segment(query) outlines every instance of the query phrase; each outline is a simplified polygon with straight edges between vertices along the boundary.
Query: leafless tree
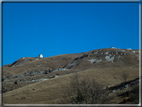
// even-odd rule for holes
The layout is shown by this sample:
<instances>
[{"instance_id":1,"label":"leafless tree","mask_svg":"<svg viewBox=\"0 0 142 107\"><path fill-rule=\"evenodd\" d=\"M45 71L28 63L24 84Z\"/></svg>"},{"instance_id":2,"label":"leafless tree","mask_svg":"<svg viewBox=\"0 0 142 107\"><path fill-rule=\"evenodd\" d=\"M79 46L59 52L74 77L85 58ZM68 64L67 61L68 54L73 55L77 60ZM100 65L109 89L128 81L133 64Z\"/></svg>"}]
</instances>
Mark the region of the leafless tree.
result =
<instances>
[{"instance_id":1,"label":"leafless tree","mask_svg":"<svg viewBox=\"0 0 142 107\"><path fill-rule=\"evenodd\" d=\"M126 71L122 72L121 77L122 75L122 77L125 81L126 84L126 81L129 76L128 72L124 72Z\"/></svg>"},{"instance_id":2,"label":"leafless tree","mask_svg":"<svg viewBox=\"0 0 142 107\"><path fill-rule=\"evenodd\" d=\"M109 103L109 97L107 93L103 88L102 90L103 86L99 84L94 80L91 80L87 77L83 77L82 79L80 78L77 72L76 72L71 79L70 84L69 86L65 92L65 97L64 95L65 101L64 99L63 103L80 104L104 104Z\"/></svg>"}]
</instances>

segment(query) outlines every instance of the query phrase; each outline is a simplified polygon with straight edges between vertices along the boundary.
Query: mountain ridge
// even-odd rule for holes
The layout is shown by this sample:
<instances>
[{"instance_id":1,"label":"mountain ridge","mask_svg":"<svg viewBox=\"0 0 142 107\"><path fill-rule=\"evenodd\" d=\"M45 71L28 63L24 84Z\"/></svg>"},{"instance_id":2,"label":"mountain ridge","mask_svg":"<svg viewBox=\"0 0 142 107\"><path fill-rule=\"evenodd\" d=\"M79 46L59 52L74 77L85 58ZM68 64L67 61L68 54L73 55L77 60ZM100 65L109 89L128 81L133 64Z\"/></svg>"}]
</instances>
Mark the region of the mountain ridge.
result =
<instances>
[{"instance_id":1,"label":"mountain ridge","mask_svg":"<svg viewBox=\"0 0 142 107\"><path fill-rule=\"evenodd\" d=\"M117 85L123 82L121 75L124 72L128 72L129 76L128 80L130 81L135 79L139 77L139 50L116 49L111 49L106 48L108 49L102 49L92 50L87 52L72 54L66 54L49 57L43 58L39 58L29 57L21 58L17 60L13 63L7 65L3 67L3 88L2 92L4 93L4 102L8 103L12 103L11 101L7 101L9 100L8 96L11 97L13 96L16 90L19 90L19 95L24 97L26 96L22 94L23 90L27 90L27 91L32 89L35 90L41 90L46 92L46 88L50 90L51 94L52 92L50 85L51 85L56 92L58 92L57 87L61 85L62 84L58 84L54 81L59 81L60 83L64 83L64 88L69 83L64 81L70 80L68 79L76 72L77 72L84 77L88 75L91 79L96 78L97 82L104 85L104 87L109 87ZM47 96L50 101L50 97L46 94L43 99L40 95L40 91L36 91L38 92L35 96L39 95L41 99L45 102ZM60 94L56 94L60 96L57 97L56 95L52 94L51 96L55 96L55 98L58 102L61 97ZM37 84L39 84L40 83L44 86L43 90L39 88L38 88ZM20 103L25 102L29 102L28 100L24 101L20 96ZM14 101L18 103L16 99L18 96L17 94L14 100ZM32 91L31 91L30 95L36 94ZM55 101L48 102L47 100L47 103L52 103ZM43 85L49 84L49 86L45 86ZM33 99L32 103L36 103ZM52 83L56 84L55 86L50 83ZM31 89L26 89L26 87L28 87ZM61 87L60 91L64 89L62 88ZM10 95L8 94L11 93Z\"/></svg>"}]
</instances>

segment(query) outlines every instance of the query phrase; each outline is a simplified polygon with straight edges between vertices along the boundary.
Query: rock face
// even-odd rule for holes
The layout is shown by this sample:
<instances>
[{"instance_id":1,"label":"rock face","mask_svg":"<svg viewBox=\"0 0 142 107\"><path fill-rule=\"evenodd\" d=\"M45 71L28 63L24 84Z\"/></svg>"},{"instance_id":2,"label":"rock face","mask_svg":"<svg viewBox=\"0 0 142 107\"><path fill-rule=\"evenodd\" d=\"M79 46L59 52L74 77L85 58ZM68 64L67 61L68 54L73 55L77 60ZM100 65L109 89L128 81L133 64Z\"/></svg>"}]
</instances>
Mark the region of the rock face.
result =
<instances>
[{"instance_id":1,"label":"rock face","mask_svg":"<svg viewBox=\"0 0 142 107\"><path fill-rule=\"evenodd\" d=\"M91 64L95 62L96 63L101 62L103 60L101 59L102 60L94 59L91 59L87 61L90 61Z\"/></svg>"},{"instance_id":2,"label":"rock face","mask_svg":"<svg viewBox=\"0 0 142 107\"><path fill-rule=\"evenodd\" d=\"M62 71L60 70L64 71L69 69L63 68L59 68L54 70L51 72L60 71Z\"/></svg>"},{"instance_id":3,"label":"rock face","mask_svg":"<svg viewBox=\"0 0 142 107\"><path fill-rule=\"evenodd\" d=\"M113 63L114 57L114 56L110 58L110 55L105 57L106 61L111 62Z\"/></svg>"}]
</instances>

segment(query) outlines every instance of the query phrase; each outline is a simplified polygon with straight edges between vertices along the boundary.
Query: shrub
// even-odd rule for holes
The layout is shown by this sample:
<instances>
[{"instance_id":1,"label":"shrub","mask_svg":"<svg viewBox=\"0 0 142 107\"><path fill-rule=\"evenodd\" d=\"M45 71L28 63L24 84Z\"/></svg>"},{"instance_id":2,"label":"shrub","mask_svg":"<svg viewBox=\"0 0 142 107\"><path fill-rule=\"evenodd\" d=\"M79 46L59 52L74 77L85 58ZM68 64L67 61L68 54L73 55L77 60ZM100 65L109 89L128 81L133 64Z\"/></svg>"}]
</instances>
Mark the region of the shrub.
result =
<instances>
[{"instance_id":1,"label":"shrub","mask_svg":"<svg viewBox=\"0 0 142 107\"><path fill-rule=\"evenodd\" d=\"M102 85L99 84L94 80L91 81L89 78L85 77L82 79L81 80L76 72L73 77L72 77L68 88L66 89L64 97L65 98L64 101L61 102L65 103L78 104L104 104L109 103L109 99L110 100L108 95L106 91L107 90L104 90Z\"/></svg>"},{"instance_id":2,"label":"shrub","mask_svg":"<svg viewBox=\"0 0 142 107\"><path fill-rule=\"evenodd\" d=\"M17 80L13 83L16 84L17 84Z\"/></svg>"}]
</instances>

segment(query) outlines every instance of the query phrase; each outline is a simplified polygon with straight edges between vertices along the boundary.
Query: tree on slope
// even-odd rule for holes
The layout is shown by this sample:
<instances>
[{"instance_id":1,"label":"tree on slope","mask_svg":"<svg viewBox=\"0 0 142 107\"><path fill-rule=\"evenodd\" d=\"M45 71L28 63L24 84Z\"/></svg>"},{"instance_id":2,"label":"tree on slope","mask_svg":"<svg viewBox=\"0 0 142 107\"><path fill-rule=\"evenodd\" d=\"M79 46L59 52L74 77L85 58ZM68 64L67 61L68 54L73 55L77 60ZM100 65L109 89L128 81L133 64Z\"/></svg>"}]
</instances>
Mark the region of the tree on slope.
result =
<instances>
[{"instance_id":1,"label":"tree on slope","mask_svg":"<svg viewBox=\"0 0 142 107\"><path fill-rule=\"evenodd\" d=\"M109 99L110 100L108 95L106 91L107 90L104 90L102 85L98 84L95 80L90 80L90 79L86 77L80 78L77 72L76 72L71 79L69 86L65 92L65 97L64 95L65 101L64 99L63 103L80 104L104 104L109 103Z\"/></svg>"}]
</instances>

